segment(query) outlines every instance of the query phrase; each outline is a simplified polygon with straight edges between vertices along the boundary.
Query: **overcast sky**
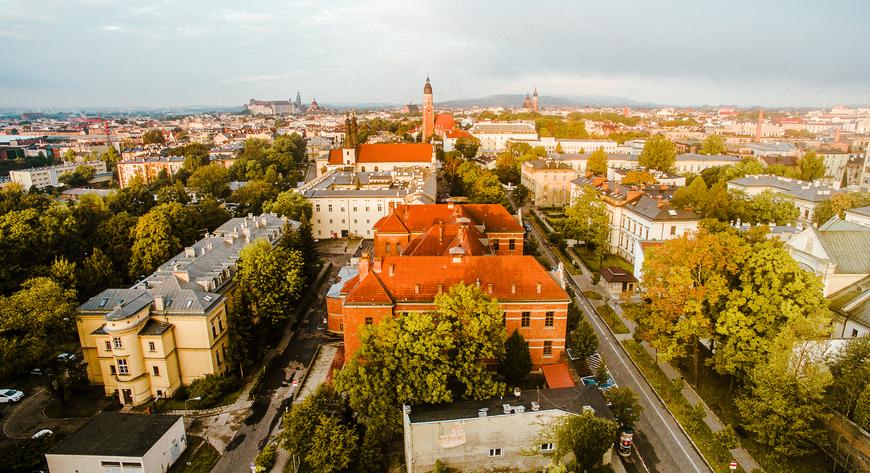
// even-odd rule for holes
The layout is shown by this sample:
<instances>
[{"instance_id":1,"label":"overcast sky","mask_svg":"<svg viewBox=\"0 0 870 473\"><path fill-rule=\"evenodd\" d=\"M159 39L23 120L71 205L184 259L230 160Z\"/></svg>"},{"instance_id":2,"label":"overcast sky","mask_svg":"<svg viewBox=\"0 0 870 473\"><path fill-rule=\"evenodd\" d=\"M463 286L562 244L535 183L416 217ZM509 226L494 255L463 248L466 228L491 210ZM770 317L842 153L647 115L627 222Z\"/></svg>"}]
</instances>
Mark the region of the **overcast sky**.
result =
<instances>
[{"instance_id":1,"label":"overcast sky","mask_svg":"<svg viewBox=\"0 0 870 473\"><path fill-rule=\"evenodd\" d=\"M250 99L288 99L300 91L306 103L314 97L322 103L419 101L426 74L431 75L436 101L529 91L536 85L542 95L613 95L644 101L673 104L724 104L782 106L870 103L870 0L818 1L707 0L483 1L419 1L407 0L329 1L107 0L0 0L0 106L37 107L217 105L240 105Z\"/></svg>"}]
</instances>

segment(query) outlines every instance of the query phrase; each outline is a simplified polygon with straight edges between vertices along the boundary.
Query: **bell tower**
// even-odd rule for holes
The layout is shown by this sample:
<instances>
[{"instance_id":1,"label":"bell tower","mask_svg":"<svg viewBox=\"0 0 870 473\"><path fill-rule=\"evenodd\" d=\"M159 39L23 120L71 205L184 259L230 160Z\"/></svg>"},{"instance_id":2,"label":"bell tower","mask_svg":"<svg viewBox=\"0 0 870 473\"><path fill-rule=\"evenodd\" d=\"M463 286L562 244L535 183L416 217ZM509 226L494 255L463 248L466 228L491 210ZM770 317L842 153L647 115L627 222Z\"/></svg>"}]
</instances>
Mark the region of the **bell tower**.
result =
<instances>
[{"instance_id":1,"label":"bell tower","mask_svg":"<svg viewBox=\"0 0 870 473\"><path fill-rule=\"evenodd\" d=\"M434 109L432 87L429 80L429 77L427 76L423 91L423 108L422 113L423 117L422 122L422 142L429 142L434 132L434 128L435 114Z\"/></svg>"}]
</instances>

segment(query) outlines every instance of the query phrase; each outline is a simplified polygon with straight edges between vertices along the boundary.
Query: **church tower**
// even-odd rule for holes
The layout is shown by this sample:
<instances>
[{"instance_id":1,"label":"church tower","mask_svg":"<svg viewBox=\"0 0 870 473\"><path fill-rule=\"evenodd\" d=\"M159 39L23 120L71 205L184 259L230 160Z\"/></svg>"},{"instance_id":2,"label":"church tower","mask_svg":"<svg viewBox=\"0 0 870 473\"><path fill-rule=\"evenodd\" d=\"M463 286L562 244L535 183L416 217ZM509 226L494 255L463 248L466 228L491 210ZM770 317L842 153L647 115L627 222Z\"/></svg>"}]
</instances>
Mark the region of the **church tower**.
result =
<instances>
[{"instance_id":1,"label":"church tower","mask_svg":"<svg viewBox=\"0 0 870 473\"><path fill-rule=\"evenodd\" d=\"M539 98L537 88L535 87L532 98L532 110L537 113L539 110Z\"/></svg>"},{"instance_id":2,"label":"church tower","mask_svg":"<svg viewBox=\"0 0 870 473\"><path fill-rule=\"evenodd\" d=\"M422 123L422 142L429 142L434 132L435 113L434 109L432 87L429 80L429 77L427 76L423 91L423 105L422 114L423 118Z\"/></svg>"}]
</instances>

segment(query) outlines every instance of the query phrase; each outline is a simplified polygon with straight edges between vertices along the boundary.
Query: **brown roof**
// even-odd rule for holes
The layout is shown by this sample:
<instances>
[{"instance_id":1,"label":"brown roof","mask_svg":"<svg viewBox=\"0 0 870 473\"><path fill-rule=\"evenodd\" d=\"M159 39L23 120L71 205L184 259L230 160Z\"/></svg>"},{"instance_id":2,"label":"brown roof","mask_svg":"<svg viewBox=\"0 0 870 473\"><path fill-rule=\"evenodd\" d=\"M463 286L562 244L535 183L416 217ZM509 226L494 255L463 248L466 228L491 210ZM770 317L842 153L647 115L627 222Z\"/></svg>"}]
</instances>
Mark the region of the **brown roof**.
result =
<instances>
[{"instance_id":1,"label":"brown roof","mask_svg":"<svg viewBox=\"0 0 870 473\"><path fill-rule=\"evenodd\" d=\"M617 267L605 267L600 270L600 274L606 281L611 282L637 282L637 279L629 272L621 268Z\"/></svg>"},{"instance_id":2,"label":"brown roof","mask_svg":"<svg viewBox=\"0 0 870 473\"><path fill-rule=\"evenodd\" d=\"M560 362L562 363L543 365L541 366L548 388L553 389L574 387L576 385L571 376L566 362Z\"/></svg>"}]
</instances>

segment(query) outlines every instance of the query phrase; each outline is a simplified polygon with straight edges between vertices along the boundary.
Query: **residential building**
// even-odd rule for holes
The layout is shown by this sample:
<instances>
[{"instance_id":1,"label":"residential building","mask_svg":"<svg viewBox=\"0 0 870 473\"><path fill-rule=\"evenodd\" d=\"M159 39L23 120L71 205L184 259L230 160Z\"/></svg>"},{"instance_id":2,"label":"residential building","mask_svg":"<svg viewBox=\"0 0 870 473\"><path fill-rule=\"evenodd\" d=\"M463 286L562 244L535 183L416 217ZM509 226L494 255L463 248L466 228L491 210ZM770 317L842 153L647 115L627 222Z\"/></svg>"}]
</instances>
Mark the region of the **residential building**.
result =
<instances>
[{"instance_id":1,"label":"residential building","mask_svg":"<svg viewBox=\"0 0 870 473\"><path fill-rule=\"evenodd\" d=\"M182 169L185 157L181 156L159 156L155 157L144 157L122 160L117 165L117 172L119 185L122 189L130 186L134 179L139 178L146 184L153 182L163 173L168 176L172 176Z\"/></svg>"},{"instance_id":2,"label":"residential building","mask_svg":"<svg viewBox=\"0 0 870 473\"><path fill-rule=\"evenodd\" d=\"M685 153L676 155L675 170L678 173L699 173L709 168L713 167L729 165L735 165L741 162L741 158L735 156L721 155L703 155L695 153Z\"/></svg>"},{"instance_id":3,"label":"residential building","mask_svg":"<svg viewBox=\"0 0 870 473\"><path fill-rule=\"evenodd\" d=\"M504 151L509 140L538 140L538 135L534 122L519 121L517 122L478 122L467 131L480 141L480 147L482 152L499 152Z\"/></svg>"},{"instance_id":4,"label":"residential building","mask_svg":"<svg viewBox=\"0 0 870 473\"><path fill-rule=\"evenodd\" d=\"M870 227L870 206L863 207L850 209L845 211L845 221L868 227Z\"/></svg>"},{"instance_id":5,"label":"residential building","mask_svg":"<svg viewBox=\"0 0 870 473\"><path fill-rule=\"evenodd\" d=\"M50 473L120 472L127 473L166 473L188 446L183 417L176 415L154 415L101 412L91 419L76 432L63 438L45 454Z\"/></svg>"},{"instance_id":6,"label":"residential building","mask_svg":"<svg viewBox=\"0 0 870 473\"><path fill-rule=\"evenodd\" d=\"M741 155L745 155L754 156L760 159L769 158L786 157L797 158L801 152L794 144L785 142L750 142L740 144L738 151Z\"/></svg>"},{"instance_id":7,"label":"residential building","mask_svg":"<svg viewBox=\"0 0 870 473\"><path fill-rule=\"evenodd\" d=\"M440 460L446 467L460 471L543 471L554 462L555 440L547 429L568 416L591 415L613 419L601 392L597 387L582 385L581 386L522 393L520 397L474 401L460 401L444 405L418 406L404 406L402 414L406 471L410 473L423 473L432 471L436 462ZM612 449L608 449L601 459L604 464L610 464Z\"/></svg>"},{"instance_id":8,"label":"residential building","mask_svg":"<svg viewBox=\"0 0 870 473\"><path fill-rule=\"evenodd\" d=\"M576 172L569 165L554 159L538 159L522 162L521 167L521 183L529 190L528 200L532 205L543 207L561 207L570 203L571 191L571 180L576 176Z\"/></svg>"},{"instance_id":9,"label":"residential building","mask_svg":"<svg viewBox=\"0 0 870 473\"><path fill-rule=\"evenodd\" d=\"M61 185L59 178L62 174L73 171L80 166L87 166L93 168L97 174L107 172L106 163L97 159L96 161L80 162L67 162L57 165L17 170L13 170L8 173L11 181L22 185L25 190L29 190L32 186L41 189L48 187L57 187Z\"/></svg>"},{"instance_id":10,"label":"residential building","mask_svg":"<svg viewBox=\"0 0 870 473\"><path fill-rule=\"evenodd\" d=\"M615 141L608 140L558 139L551 137L530 137L510 138L505 146L510 143L518 142L528 144L533 147L541 146L549 153L557 153L557 148L561 148L563 154L582 154L591 153L601 148L608 154L613 154L617 153L618 145Z\"/></svg>"},{"instance_id":11,"label":"residential building","mask_svg":"<svg viewBox=\"0 0 870 473\"><path fill-rule=\"evenodd\" d=\"M833 314L832 338L849 338L862 337L870 334L870 275L851 284L827 296L830 302L829 307Z\"/></svg>"},{"instance_id":12,"label":"residential building","mask_svg":"<svg viewBox=\"0 0 870 473\"><path fill-rule=\"evenodd\" d=\"M374 257L387 256L446 256L451 248L463 248L466 255L522 255L525 231L518 219L506 211L503 206L496 204L460 204L448 203L424 205L399 205L387 216L380 219L374 226L374 238L373 253Z\"/></svg>"},{"instance_id":13,"label":"residential building","mask_svg":"<svg viewBox=\"0 0 870 473\"><path fill-rule=\"evenodd\" d=\"M767 175L750 175L729 181L727 185L728 189L742 191L751 197L767 190L780 194L792 200L799 211L799 222L804 225L812 225L815 208L822 202L830 199L837 191L831 187L817 182L808 182L779 176Z\"/></svg>"},{"instance_id":14,"label":"residential building","mask_svg":"<svg viewBox=\"0 0 870 473\"><path fill-rule=\"evenodd\" d=\"M320 176L331 170L351 170L357 172L378 171L389 172L396 168L417 167L424 167L434 170L436 166L436 158L434 147L427 143L380 143L376 144L362 144L352 147L330 149L326 158L318 158L317 163Z\"/></svg>"},{"instance_id":15,"label":"residential building","mask_svg":"<svg viewBox=\"0 0 870 473\"><path fill-rule=\"evenodd\" d=\"M723 155L703 155L687 153L677 155L675 163L675 169L677 173L685 173L689 172L698 173L706 169L718 166L733 165L740 162L741 158ZM588 150L585 154L567 153L559 155L551 155L547 158L566 164L577 172L578 176L585 173L588 160L591 154ZM638 160L638 154L609 153L607 162L608 168L629 169L635 169L639 167Z\"/></svg>"},{"instance_id":16,"label":"residential building","mask_svg":"<svg viewBox=\"0 0 870 473\"><path fill-rule=\"evenodd\" d=\"M645 171L652 175L655 179L655 183L675 187L684 187L686 184L686 178L682 175L641 168L625 168L609 167L607 170L607 179L612 182L617 183L621 183L630 172L637 171Z\"/></svg>"},{"instance_id":17,"label":"residential building","mask_svg":"<svg viewBox=\"0 0 870 473\"><path fill-rule=\"evenodd\" d=\"M445 292L458 283L475 284L486 294L496 300L504 313L504 324L507 335L516 330L527 340L533 364L537 366L558 362L564 351L569 298L562 285L532 256L496 255L468 256L460 245L448 250L445 256L388 256L371 258L366 253L359 261L356 274L343 281L342 287L332 287L328 301L328 330L344 337L346 359L351 359L360 345L360 333L366 325L376 324L385 318L411 312L436 310L435 297Z\"/></svg>"},{"instance_id":18,"label":"residential building","mask_svg":"<svg viewBox=\"0 0 870 473\"><path fill-rule=\"evenodd\" d=\"M317 238L345 238L350 236L365 238L373 238L373 225L383 217L387 216L397 205L414 204L430 204L436 201L437 185L435 173L426 167L396 168L386 171L364 171L358 172L333 170L296 190L311 202L313 211L311 220L313 235Z\"/></svg>"},{"instance_id":19,"label":"residential building","mask_svg":"<svg viewBox=\"0 0 870 473\"><path fill-rule=\"evenodd\" d=\"M152 399L173 396L180 387L208 374L227 372L227 319L226 299L233 284L240 252L248 243L262 238L276 246L287 220L272 214L232 219L161 266L129 289L106 289L79 306L76 323L89 381L93 384L104 386L106 396L117 396L122 404L142 405Z\"/></svg>"},{"instance_id":20,"label":"residential building","mask_svg":"<svg viewBox=\"0 0 870 473\"><path fill-rule=\"evenodd\" d=\"M840 219L835 216L817 228L810 226L786 242L786 247L794 259L805 269L812 272L821 278L825 296L832 294L870 275L870 227Z\"/></svg>"},{"instance_id":21,"label":"residential building","mask_svg":"<svg viewBox=\"0 0 870 473\"><path fill-rule=\"evenodd\" d=\"M849 153L844 151L826 150L821 150L816 153L824 160L825 168L825 174L821 181L826 184L830 185L836 189L840 189L844 180L848 181L848 176L846 176L847 166L850 160L854 156Z\"/></svg>"}]
</instances>

